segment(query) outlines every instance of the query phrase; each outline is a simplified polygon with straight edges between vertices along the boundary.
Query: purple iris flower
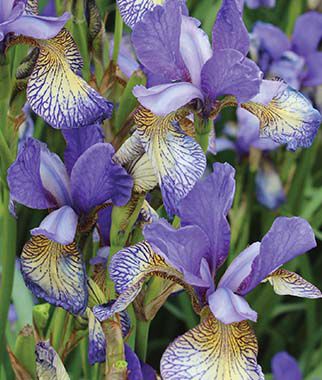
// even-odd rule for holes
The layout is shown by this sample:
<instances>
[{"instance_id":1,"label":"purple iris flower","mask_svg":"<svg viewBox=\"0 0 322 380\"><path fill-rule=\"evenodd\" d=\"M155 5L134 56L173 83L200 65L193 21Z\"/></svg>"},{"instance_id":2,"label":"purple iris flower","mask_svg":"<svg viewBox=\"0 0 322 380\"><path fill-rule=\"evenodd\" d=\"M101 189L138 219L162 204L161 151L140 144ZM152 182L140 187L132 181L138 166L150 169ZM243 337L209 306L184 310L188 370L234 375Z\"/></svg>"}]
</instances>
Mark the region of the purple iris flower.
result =
<instances>
[{"instance_id":1,"label":"purple iris flower","mask_svg":"<svg viewBox=\"0 0 322 380\"><path fill-rule=\"evenodd\" d=\"M253 30L254 50L259 65L266 75L277 76L281 77L295 89L299 89L303 86L317 86L322 84L322 74L320 68L322 64L322 52L318 51L319 44L322 37L322 14L312 11L300 16L296 22L291 40L277 27L271 24L261 22L257 22Z\"/></svg>"},{"instance_id":2,"label":"purple iris flower","mask_svg":"<svg viewBox=\"0 0 322 380\"><path fill-rule=\"evenodd\" d=\"M232 204L235 186L234 175L234 170L229 164L214 164L214 172L204 180L197 183L193 189L179 205L179 212L182 228L175 230L163 220L145 227L144 235L155 251L161 256L173 267L183 274L186 282L196 287L204 289L208 305L216 318L226 324L242 321L246 319L256 321L257 313L251 309L244 297L259 284L270 276L274 277L274 273L282 265L316 246L313 230L305 220L297 217L290 218L282 217L277 218L269 231L260 242L253 243L234 259L219 282L216 289L214 282L214 277L218 269L225 261L229 252L230 236L230 228L227 218L228 212ZM304 290L302 296L313 297L321 297L321 293L316 289L311 293ZM275 286L279 294L283 294L283 286L275 281ZM189 255L186 248L189 247Z\"/></svg>"},{"instance_id":3,"label":"purple iris flower","mask_svg":"<svg viewBox=\"0 0 322 380\"><path fill-rule=\"evenodd\" d=\"M286 352L279 352L273 357L272 362L272 366L273 380L302 380L303 378L298 364L296 360Z\"/></svg>"},{"instance_id":4,"label":"purple iris flower","mask_svg":"<svg viewBox=\"0 0 322 380\"><path fill-rule=\"evenodd\" d=\"M127 379L130 380L157 380L156 373L152 367L145 363L143 363L131 349L127 344L124 345L125 349L125 357L128 364L127 369Z\"/></svg>"},{"instance_id":5,"label":"purple iris flower","mask_svg":"<svg viewBox=\"0 0 322 380\"><path fill-rule=\"evenodd\" d=\"M63 27L70 16L68 12L59 17L39 16L33 13L32 2L27 0L0 0L0 42L4 39L7 34L12 33L18 35L22 35L39 39L50 39L57 35Z\"/></svg>"},{"instance_id":6,"label":"purple iris flower","mask_svg":"<svg viewBox=\"0 0 322 380\"><path fill-rule=\"evenodd\" d=\"M255 9L261 7L266 7L270 8L271 7L275 7L276 1L277 0L245 0L246 5L250 8Z\"/></svg>"},{"instance_id":7,"label":"purple iris flower","mask_svg":"<svg viewBox=\"0 0 322 380\"><path fill-rule=\"evenodd\" d=\"M261 72L255 63L246 57L249 49L249 39L247 30L242 20L241 10L235 0L225 0L217 16L212 33L213 43L211 47L208 37L200 27L200 22L186 15L182 10L181 3L173 0L167 0L163 6L156 6L151 12L147 12L142 20L134 25L132 36L132 41L138 58L147 73L149 89L143 86L136 86L133 92L141 104L156 114L162 116L176 110L194 100L199 98L205 115L208 116L216 99L224 95L231 95L236 97L239 102L246 102L258 93L261 80Z\"/></svg>"},{"instance_id":8,"label":"purple iris flower","mask_svg":"<svg viewBox=\"0 0 322 380\"><path fill-rule=\"evenodd\" d=\"M231 123L224 128L225 137L214 138L216 137L211 135L208 149L212 154L225 150L235 150L240 157L247 155L253 147L263 152L255 178L256 190L256 195L259 202L269 209L275 209L285 202L286 197L280 177L271 161L267 158L266 153L279 147L281 145L276 143L268 137L264 138L259 137L260 124L257 118L242 108L237 108L237 125Z\"/></svg>"},{"instance_id":9,"label":"purple iris flower","mask_svg":"<svg viewBox=\"0 0 322 380\"><path fill-rule=\"evenodd\" d=\"M118 206L126 204L130 198L133 184L133 180L121 166L113 161L114 149L110 144L103 143L102 127L95 125L86 128L64 131L67 147L65 151L65 165L56 154L50 152L45 144L29 137L18 154L15 161L8 170L8 183L12 200L31 208L40 209L55 209L49 215L44 218L39 227L31 229L32 239L39 237L44 240L40 244L43 248L46 244L57 250L69 254L63 247L74 243L77 227L85 224L93 218L97 207L109 201ZM76 283L86 293L85 280L86 276L81 264L81 259L68 270L64 270L61 278L72 276L72 272L76 270L74 284L71 288L64 288L67 282L60 284L70 296L65 295L63 291L58 292L56 287L59 282L54 283L54 287L48 285L48 281L37 277L35 267L38 254L46 255L37 250L30 242L32 248L28 249L27 256L22 255L21 263L24 279L36 296L44 298L49 302L66 308L76 314L86 308L86 294L80 298L80 290L76 288ZM73 255L67 256L66 261L57 263L57 269L62 265L68 267L69 259L73 259ZM50 248L47 248L46 256L49 252L48 260L55 258L54 253L50 253ZM47 272L48 276L55 276L55 273ZM44 263L38 262L39 266Z\"/></svg>"}]
</instances>

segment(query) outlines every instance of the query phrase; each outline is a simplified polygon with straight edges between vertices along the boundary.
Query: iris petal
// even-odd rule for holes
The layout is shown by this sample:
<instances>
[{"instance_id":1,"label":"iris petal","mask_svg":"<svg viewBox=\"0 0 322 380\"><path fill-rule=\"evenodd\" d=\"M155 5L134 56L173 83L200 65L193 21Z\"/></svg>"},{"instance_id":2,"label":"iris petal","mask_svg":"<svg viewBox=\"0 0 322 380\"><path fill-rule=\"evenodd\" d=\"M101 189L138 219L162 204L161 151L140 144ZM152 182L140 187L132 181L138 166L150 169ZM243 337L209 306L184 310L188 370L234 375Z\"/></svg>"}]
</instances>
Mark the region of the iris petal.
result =
<instances>
[{"instance_id":1,"label":"iris petal","mask_svg":"<svg viewBox=\"0 0 322 380\"><path fill-rule=\"evenodd\" d=\"M290 295L305 298L321 298L322 294L320 290L297 274L284 269L279 269L268 275L267 279L271 284L276 294L281 295Z\"/></svg>"},{"instance_id":2,"label":"iris petal","mask_svg":"<svg viewBox=\"0 0 322 380\"><path fill-rule=\"evenodd\" d=\"M249 111L259 118L260 122L260 134L264 137L269 137L278 144L287 144L287 149L294 151L298 148L303 147L309 147L313 141L321 122L321 115L312 105L308 99L304 95L283 83L281 83L271 100L266 104L261 104L255 100L260 100L259 96L255 97L251 102L243 104L242 107ZM266 84L273 81L264 81L261 92Z\"/></svg>"},{"instance_id":3,"label":"iris petal","mask_svg":"<svg viewBox=\"0 0 322 380\"><path fill-rule=\"evenodd\" d=\"M50 346L49 342L44 341L40 341L36 346L36 366L37 378L41 380L47 379L51 379L53 380L57 379L62 380L68 380L70 379L62 362L56 351Z\"/></svg>"},{"instance_id":4,"label":"iris petal","mask_svg":"<svg viewBox=\"0 0 322 380\"><path fill-rule=\"evenodd\" d=\"M21 257L21 270L26 284L35 295L56 306L60 306L72 313L77 314L85 311L88 296L87 291L85 267L82 262L80 253L77 249L76 244L62 245L48 239L43 235L34 236L24 246Z\"/></svg>"},{"instance_id":5,"label":"iris petal","mask_svg":"<svg viewBox=\"0 0 322 380\"><path fill-rule=\"evenodd\" d=\"M246 380L263 380L264 377L260 367L257 363L257 357L258 347L256 338L249 324L245 321L228 325L225 325L217 320L212 316L210 316L197 326L175 340L166 350L161 360L161 377L168 380L204 380L223 379Z\"/></svg>"},{"instance_id":6,"label":"iris petal","mask_svg":"<svg viewBox=\"0 0 322 380\"><path fill-rule=\"evenodd\" d=\"M138 127L137 128L142 143L158 178L165 206L168 213L172 214L176 213L178 202L186 196L198 180L203 174L206 164L205 156L201 148L194 139L184 133L179 125L178 121L186 116L182 110L183 116L179 113L175 114L171 114L166 117L160 117L156 116L142 107L135 116L135 121Z\"/></svg>"},{"instance_id":7,"label":"iris petal","mask_svg":"<svg viewBox=\"0 0 322 380\"><path fill-rule=\"evenodd\" d=\"M129 26L132 27L138 22L143 19L144 15L149 11L153 9L157 4L163 4L164 0L117 0L117 3L119 10L124 22Z\"/></svg>"},{"instance_id":8,"label":"iris petal","mask_svg":"<svg viewBox=\"0 0 322 380\"><path fill-rule=\"evenodd\" d=\"M76 45L71 36L67 30L63 30L54 38L47 41L38 41L40 50L37 62L28 83L27 92L28 99L32 109L48 123L55 128L74 128L81 127L98 123L111 116L112 110L112 104L93 89L78 75L81 67L81 59Z\"/></svg>"},{"instance_id":9,"label":"iris petal","mask_svg":"<svg viewBox=\"0 0 322 380\"><path fill-rule=\"evenodd\" d=\"M106 358L106 340L104 332L100 323L91 310L87 308L88 325L89 335L89 339L88 356L90 364L92 365L96 363L100 363L105 362Z\"/></svg>"}]
</instances>

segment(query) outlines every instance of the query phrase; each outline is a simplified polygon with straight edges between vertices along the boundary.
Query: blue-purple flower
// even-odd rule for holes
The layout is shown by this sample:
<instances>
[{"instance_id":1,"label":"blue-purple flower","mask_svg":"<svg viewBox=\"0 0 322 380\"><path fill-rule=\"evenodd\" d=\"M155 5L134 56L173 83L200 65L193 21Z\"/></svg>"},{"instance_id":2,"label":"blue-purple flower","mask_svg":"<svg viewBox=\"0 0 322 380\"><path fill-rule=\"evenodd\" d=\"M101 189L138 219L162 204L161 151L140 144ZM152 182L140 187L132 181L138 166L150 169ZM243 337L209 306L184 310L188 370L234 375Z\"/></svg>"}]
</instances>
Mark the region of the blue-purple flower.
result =
<instances>
[{"instance_id":1,"label":"blue-purple flower","mask_svg":"<svg viewBox=\"0 0 322 380\"><path fill-rule=\"evenodd\" d=\"M52 210L49 215L45 217L39 226L31 230L32 238L25 246L21 258L21 269L27 286L33 291L35 295L76 314L84 312L87 305L87 290L85 269L75 239L77 229L84 230L89 230L95 225L95 215L99 207L108 201L119 206L126 204L130 198L133 180L120 165L113 161L114 150L110 144L103 143L102 129L98 125L79 130L65 131L67 146L65 153L65 165L57 155L50 152L45 144L29 137L19 153L16 160L8 170L8 183L12 200L31 208Z\"/></svg>"},{"instance_id":2,"label":"blue-purple flower","mask_svg":"<svg viewBox=\"0 0 322 380\"><path fill-rule=\"evenodd\" d=\"M247 320L257 321L257 314L246 301L245 296L262 282L269 281L277 294L319 299L322 295L320 291L297 274L281 268L283 264L316 246L314 234L309 224L303 219L296 217L291 218L281 217L277 218L269 231L260 242L253 243L234 259L216 286L214 279L217 272L228 256L230 241L230 229L227 216L233 200L235 185L233 168L227 164L215 164L213 173L204 180L197 183L193 189L180 203L178 208L182 226L176 230L164 220L160 220L145 227L144 234L146 241L120 251L112 259L110 266L110 274L115 283L119 297L112 306L103 306L94 307L93 311L100 321L125 309L137 296L147 278L152 275L159 275L173 280L185 288L192 297L195 310L201 315L201 323L196 327L174 341L164 353L161 363L161 374L164 379L209 379L229 377L239 379L264 379L261 369L257 362L257 342Z\"/></svg>"},{"instance_id":3,"label":"blue-purple flower","mask_svg":"<svg viewBox=\"0 0 322 380\"><path fill-rule=\"evenodd\" d=\"M212 32L213 42L212 47L204 31L199 28L200 24L197 20L186 15L182 10L180 2L167 0L163 7L157 5L151 12L147 12L142 20L134 25L132 36L132 40L138 58L147 73L149 89L139 85L134 90L134 94L142 105L158 115L166 115L196 99L201 101L204 114L208 116L217 98L223 95L235 96L239 102L246 102L258 93L261 80L261 73L257 65L246 57L249 49L249 40L248 33L242 20L242 16L235 0L225 0L219 12ZM162 25L160 31L158 25Z\"/></svg>"},{"instance_id":4,"label":"blue-purple flower","mask_svg":"<svg viewBox=\"0 0 322 380\"><path fill-rule=\"evenodd\" d=\"M301 380L303 379L301 371L297 362L293 357L286 352L279 352L273 357L271 367L272 365L273 380Z\"/></svg>"},{"instance_id":5,"label":"blue-purple flower","mask_svg":"<svg viewBox=\"0 0 322 380\"><path fill-rule=\"evenodd\" d=\"M277 0L245 0L246 5L250 8L255 9L259 7L265 7L270 8L275 7L276 1Z\"/></svg>"},{"instance_id":6,"label":"blue-purple flower","mask_svg":"<svg viewBox=\"0 0 322 380\"><path fill-rule=\"evenodd\" d=\"M282 78L291 86L297 90L305 86L317 86L322 84L322 76L320 68L322 64L322 53L319 49L319 43L322 38L322 14L312 11L302 15L297 19L291 39L286 36L283 31L274 25L261 22L256 23L252 33L254 47L253 51L254 57L265 74L271 76L277 76Z\"/></svg>"}]
</instances>

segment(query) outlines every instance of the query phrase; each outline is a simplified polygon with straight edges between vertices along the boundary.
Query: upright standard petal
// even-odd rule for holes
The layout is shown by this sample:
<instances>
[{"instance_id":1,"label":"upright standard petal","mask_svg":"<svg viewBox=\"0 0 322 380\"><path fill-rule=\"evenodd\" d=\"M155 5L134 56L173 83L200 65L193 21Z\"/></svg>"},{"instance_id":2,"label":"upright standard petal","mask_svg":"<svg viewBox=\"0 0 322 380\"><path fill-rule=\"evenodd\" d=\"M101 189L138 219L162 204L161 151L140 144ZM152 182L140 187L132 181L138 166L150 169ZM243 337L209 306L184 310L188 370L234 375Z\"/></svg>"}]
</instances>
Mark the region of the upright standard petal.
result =
<instances>
[{"instance_id":1,"label":"upright standard petal","mask_svg":"<svg viewBox=\"0 0 322 380\"><path fill-rule=\"evenodd\" d=\"M146 13L152 10L156 5L160 5L164 3L164 0L117 0L117 4L121 15L123 20L129 27L133 27L137 23L142 20Z\"/></svg>"},{"instance_id":2,"label":"upright standard petal","mask_svg":"<svg viewBox=\"0 0 322 380\"><path fill-rule=\"evenodd\" d=\"M244 295L253 289L271 273L285 263L298 256L315 247L316 243L313 230L307 221L298 217L286 218L288 217L278 217L274 222L271 228L262 240L260 248L260 254L256 256L252 264L252 269L250 273L242 282L237 293Z\"/></svg>"},{"instance_id":3,"label":"upright standard petal","mask_svg":"<svg viewBox=\"0 0 322 380\"><path fill-rule=\"evenodd\" d=\"M33 15L25 15L19 18L6 26L7 32L12 32L18 35L21 35L38 39L46 40L50 39L54 37L59 33L66 23L70 17L70 13L65 13L59 17L49 17Z\"/></svg>"},{"instance_id":4,"label":"upright standard petal","mask_svg":"<svg viewBox=\"0 0 322 380\"><path fill-rule=\"evenodd\" d=\"M255 336L247 321L226 325L217 320L211 315L196 327L176 339L166 350L161 359L161 375L164 379L171 380L206 380L223 379L246 380L264 380L264 376L260 367L257 363L258 344Z\"/></svg>"},{"instance_id":5,"label":"upright standard petal","mask_svg":"<svg viewBox=\"0 0 322 380\"><path fill-rule=\"evenodd\" d=\"M129 201L133 184L133 180L121 166L113 161L114 149L110 144L104 143L97 143L88 149L79 157L74 166L71 173L71 188L74 204L77 209L84 213L88 213L95 207L101 205L110 199L116 206L121 206L125 204Z\"/></svg>"},{"instance_id":6,"label":"upright standard petal","mask_svg":"<svg viewBox=\"0 0 322 380\"><path fill-rule=\"evenodd\" d=\"M190 74L191 81L195 86L200 87L201 76L201 72L202 68L206 61L212 57L212 51L208 36L200 27L200 23L196 19L186 16L182 16L181 30L180 37L180 49L181 55Z\"/></svg>"},{"instance_id":7,"label":"upright standard petal","mask_svg":"<svg viewBox=\"0 0 322 380\"><path fill-rule=\"evenodd\" d=\"M96 363L100 363L105 362L106 358L106 340L104 332L100 323L91 310L87 307L88 327L89 334L88 351L88 356L89 362L92 366Z\"/></svg>"},{"instance_id":8,"label":"upright standard petal","mask_svg":"<svg viewBox=\"0 0 322 380\"><path fill-rule=\"evenodd\" d=\"M260 119L260 134L265 137L269 137L278 144L287 144L287 149L294 151L298 148L303 147L309 147L313 141L321 122L321 114L315 109L307 98L299 92L293 89L282 82L276 82L281 84L277 88L273 81L263 81L259 95L258 95L249 102L241 105ZM266 104L261 104L262 100L262 94L268 91L270 94L269 98L265 96L267 101L272 95L271 101ZM272 84L274 91L268 89Z\"/></svg>"},{"instance_id":9,"label":"upright standard petal","mask_svg":"<svg viewBox=\"0 0 322 380\"><path fill-rule=\"evenodd\" d=\"M225 260L228 254L230 243L230 227L227 218L228 213L232 205L235 189L235 182L234 178L235 170L228 164L215 163L213 174L207 176L205 180L197 182L195 186L179 204L179 213L182 225L197 225L205 232L210 242L210 250L209 255L212 274L214 274L216 270Z\"/></svg>"},{"instance_id":10,"label":"upright standard petal","mask_svg":"<svg viewBox=\"0 0 322 380\"><path fill-rule=\"evenodd\" d=\"M242 15L236 0L224 0L217 16L212 32L212 40L213 50L228 49L232 49L237 50L245 56L247 55L249 48L249 38L247 30L242 19Z\"/></svg>"},{"instance_id":11,"label":"upright standard petal","mask_svg":"<svg viewBox=\"0 0 322 380\"><path fill-rule=\"evenodd\" d=\"M322 14L312 11L304 14L297 18L295 25L293 34L292 39L292 47L295 52L303 56L307 56L317 50L322 38Z\"/></svg>"},{"instance_id":12,"label":"upright standard petal","mask_svg":"<svg viewBox=\"0 0 322 380\"><path fill-rule=\"evenodd\" d=\"M7 0L5 1L1 1L0 6L0 24L8 19L12 11L12 9L14 5L15 0Z\"/></svg>"},{"instance_id":13,"label":"upright standard petal","mask_svg":"<svg viewBox=\"0 0 322 380\"><path fill-rule=\"evenodd\" d=\"M74 314L80 314L84 312L86 308L88 295L87 290L85 266L82 262L81 255L77 248L76 243L65 245L59 244L46 238L45 236L40 235L32 237L30 241L25 244L21 256L21 271L27 286L37 297L42 298L53 305L62 307L66 310Z\"/></svg>"},{"instance_id":14,"label":"upright standard petal","mask_svg":"<svg viewBox=\"0 0 322 380\"><path fill-rule=\"evenodd\" d=\"M161 116L165 116L172 112L173 112L186 105L194 99L199 99L204 100L203 92L196 86L187 82L177 82L179 83L162 84L147 89L147 88L141 85L134 87L133 92L134 95L143 106L150 110L156 115Z\"/></svg>"},{"instance_id":15,"label":"upright standard petal","mask_svg":"<svg viewBox=\"0 0 322 380\"><path fill-rule=\"evenodd\" d=\"M98 124L94 124L96 125L89 126L79 129L71 129L62 131L64 137L67 145L64 154L64 162L69 174L70 174L73 167L78 158L85 152L88 148L97 143L104 142L104 135L102 127Z\"/></svg>"},{"instance_id":16,"label":"upright standard petal","mask_svg":"<svg viewBox=\"0 0 322 380\"><path fill-rule=\"evenodd\" d=\"M159 6L155 7L153 11L146 14L143 20L135 25L132 35L132 41L138 58L145 68L155 74L161 75L170 82L176 80L189 81L189 73L182 58L180 51L181 13L181 9L180 2L175 0L166 0L164 7Z\"/></svg>"},{"instance_id":17,"label":"upright standard petal","mask_svg":"<svg viewBox=\"0 0 322 380\"><path fill-rule=\"evenodd\" d=\"M211 59L207 61L202 70L201 79L201 86L205 97L214 102L217 97L225 95L235 96L239 102L245 102L255 96L259 91L261 80L261 72L257 65L237 50L231 49L224 49L222 50L215 50Z\"/></svg>"},{"instance_id":18,"label":"upright standard petal","mask_svg":"<svg viewBox=\"0 0 322 380\"><path fill-rule=\"evenodd\" d=\"M283 33L281 29L269 23L257 22L255 25L252 33L259 39L260 48L269 54L270 58L274 60L278 60L285 52L291 49L291 45L289 40L287 36Z\"/></svg>"},{"instance_id":19,"label":"upright standard petal","mask_svg":"<svg viewBox=\"0 0 322 380\"><path fill-rule=\"evenodd\" d=\"M78 216L70 206L64 206L54 211L44 218L39 227L35 228L31 230L31 235L35 236L38 235L43 235L47 238L60 244L65 245L72 244L75 238L76 231L78 222Z\"/></svg>"},{"instance_id":20,"label":"upright standard petal","mask_svg":"<svg viewBox=\"0 0 322 380\"><path fill-rule=\"evenodd\" d=\"M55 207L57 206L57 202L54 197L45 187L40 174L41 158L41 151L44 146L38 141L29 137L22 148L21 148L15 161L8 170L7 180L10 191L11 197L13 200L32 208L39 209L43 209Z\"/></svg>"},{"instance_id":21,"label":"upright standard petal","mask_svg":"<svg viewBox=\"0 0 322 380\"><path fill-rule=\"evenodd\" d=\"M303 80L303 85L306 86L318 86L322 84L322 73L320 69L322 65L322 52L315 52L306 57L305 64L306 62L307 70L305 76Z\"/></svg>"},{"instance_id":22,"label":"upright standard petal","mask_svg":"<svg viewBox=\"0 0 322 380\"><path fill-rule=\"evenodd\" d=\"M81 67L81 60L77 47L70 34L67 30L63 29L55 38L47 41L37 41L40 51L35 67L28 82L27 93L28 100L33 110L54 128L63 129L82 127L99 123L111 116L113 107L111 103L92 88L78 75Z\"/></svg>"},{"instance_id":23,"label":"upright standard petal","mask_svg":"<svg viewBox=\"0 0 322 380\"><path fill-rule=\"evenodd\" d=\"M286 352L279 352L273 357L272 362L272 369L274 380L302 380L303 378L298 364L295 359Z\"/></svg>"},{"instance_id":24,"label":"upright standard petal","mask_svg":"<svg viewBox=\"0 0 322 380\"><path fill-rule=\"evenodd\" d=\"M70 380L70 379L62 362L56 351L50 346L49 342L45 341L41 341L36 344L35 350L36 358L36 368L37 378L41 380L49 379L54 380Z\"/></svg>"},{"instance_id":25,"label":"upright standard petal","mask_svg":"<svg viewBox=\"0 0 322 380\"><path fill-rule=\"evenodd\" d=\"M200 271L201 261L203 257L207 258L210 248L208 237L198 226L186 226L176 230L167 222L162 219L145 227L143 233L145 238L152 246L158 254L164 258L167 263L183 274L186 282L194 286L209 287L212 286L203 280Z\"/></svg>"},{"instance_id":26,"label":"upright standard petal","mask_svg":"<svg viewBox=\"0 0 322 380\"><path fill-rule=\"evenodd\" d=\"M177 211L177 206L180 200L184 198L203 174L206 164L205 156L201 148L193 138L184 133L179 124L180 120L184 119L187 115L186 111L171 114L165 117L159 117L153 114L144 108L140 108L135 116L135 121L140 138L145 150L151 161L160 185L165 207L169 214L175 214Z\"/></svg>"},{"instance_id":27,"label":"upright standard petal","mask_svg":"<svg viewBox=\"0 0 322 380\"><path fill-rule=\"evenodd\" d=\"M267 279L271 284L276 294L281 295L288 295L300 297L305 298L322 298L322 294L320 290L297 274L286 270L281 268L275 271L268 276Z\"/></svg>"}]
</instances>

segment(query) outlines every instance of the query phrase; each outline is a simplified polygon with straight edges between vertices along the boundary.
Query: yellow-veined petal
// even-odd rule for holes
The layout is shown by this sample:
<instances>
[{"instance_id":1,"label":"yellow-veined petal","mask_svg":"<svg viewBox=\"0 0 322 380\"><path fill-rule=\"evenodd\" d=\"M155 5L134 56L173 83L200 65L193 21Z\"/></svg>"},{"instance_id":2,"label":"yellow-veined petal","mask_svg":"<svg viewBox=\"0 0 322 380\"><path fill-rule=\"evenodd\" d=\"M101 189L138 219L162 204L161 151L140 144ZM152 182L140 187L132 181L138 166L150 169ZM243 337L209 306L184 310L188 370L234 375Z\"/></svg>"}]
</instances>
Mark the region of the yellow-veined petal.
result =
<instances>
[{"instance_id":1,"label":"yellow-veined petal","mask_svg":"<svg viewBox=\"0 0 322 380\"><path fill-rule=\"evenodd\" d=\"M312 284L307 281L297 274L281 268L275 271L268 276L267 279L273 287L276 294L281 295L288 295L300 297L305 298L321 298L322 294L320 290Z\"/></svg>"},{"instance_id":2,"label":"yellow-veined petal","mask_svg":"<svg viewBox=\"0 0 322 380\"><path fill-rule=\"evenodd\" d=\"M112 112L113 105L92 88L78 75L82 67L82 60L77 47L70 33L64 28L55 38L48 40L38 40L34 43L39 47L39 55L33 71L29 80L27 90L27 96L32 109L48 123L55 128L74 128L91 125L95 123L101 122L106 118L110 117Z\"/></svg>"},{"instance_id":3,"label":"yellow-veined petal","mask_svg":"<svg viewBox=\"0 0 322 380\"><path fill-rule=\"evenodd\" d=\"M264 137L269 137L277 143L286 144L289 150L295 150L300 147L309 147L313 141L321 122L321 115L312 105L310 101L303 95L283 82L279 81L263 81L260 94L253 99L253 101L240 105L249 111L259 118L260 122L260 134ZM260 103L261 99L266 99L267 93L274 94L271 101Z\"/></svg>"},{"instance_id":4,"label":"yellow-veined petal","mask_svg":"<svg viewBox=\"0 0 322 380\"><path fill-rule=\"evenodd\" d=\"M88 353L89 363L92 365L96 363L100 363L105 362L106 356L106 340L105 335L100 322L98 320L94 315L92 311L88 307L86 311L87 312L88 322L89 340Z\"/></svg>"},{"instance_id":5,"label":"yellow-veined petal","mask_svg":"<svg viewBox=\"0 0 322 380\"><path fill-rule=\"evenodd\" d=\"M85 268L75 242L68 245L63 245L50 240L41 234L33 237L24 246L21 257L21 270L26 284L37 297L42 298L53 305L60 306L72 313L76 314L84 312L86 308L88 296Z\"/></svg>"},{"instance_id":6,"label":"yellow-veined petal","mask_svg":"<svg viewBox=\"0 0 322 380\"><path fill-rule=\"evenodd\" d=\"M199 144L191 137L186 134L180 126L179 122L187 116L188 112L184 109L164 117L160 117L153 114L142 106L137 112L134 117L141 142L151 162L160 185L166 210L171 214L176 213L179 201L184 198L203 174L206 164L206 158Z\"/></svg>"},{"instance_id":7,"label":"yellow-veined petal","mask_svg":"<svg viewBox=\"0 0 322 380\"><path fill-rule=\"evenodd\" d=\"M261 380L265 378L257 362L258 344L253 331L247 321L226 325L218 321L211 315L196 327L176 339L166 350L161 360L161 377L168 380Z\"/></svg>"},{"instance_id":8,"label":"yellow-veined petal","mask_svg":"<svg viewBox=\"0 0 322 380\"><path fill-rule=\"evenodd\" d=\"M40 380L68 380L70 379L62 362L56 351L50 346L49 342L43 341L36 344L36 366L37 378Z\"/></svg>"},{"instance_id":9,"label":"yellow-veined petal","mask_svg":"<svg viewBox=\"0 0 322 380\"><path fill-rule=\"evenodd\" d=\"M132 27L138 22L142 19L146 12L151 10L157 5L162 5L164 2L164 0L116 0L122 17L124 21L128 26Z\"/></svg>"}]
</instances>

